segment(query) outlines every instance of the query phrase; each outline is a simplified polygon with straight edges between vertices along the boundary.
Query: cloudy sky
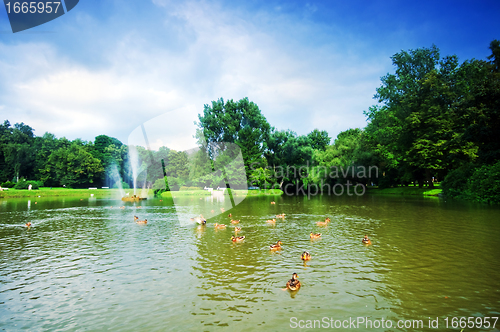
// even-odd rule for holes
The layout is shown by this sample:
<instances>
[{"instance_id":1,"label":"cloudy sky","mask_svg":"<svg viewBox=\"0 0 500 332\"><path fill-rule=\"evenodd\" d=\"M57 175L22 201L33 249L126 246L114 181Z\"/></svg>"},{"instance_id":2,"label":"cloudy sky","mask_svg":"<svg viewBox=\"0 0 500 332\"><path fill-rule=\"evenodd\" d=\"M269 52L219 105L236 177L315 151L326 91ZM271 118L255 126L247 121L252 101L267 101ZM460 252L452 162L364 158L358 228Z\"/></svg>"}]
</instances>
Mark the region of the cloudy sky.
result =
<instances>
[{"instance_id":1,"label":"cloudy sky","mask_svg":"<svg viewBox=\"0 0 500 332\"><path fill-rule=\"evenodd\" d=\"M186 149L193 146L194 122L204 106L219 98L239 100L245 96L257 104L271 125L279 129L290 129L300 134L306 134L316 128L328 131L332 137L349 128L366 126L363 110L376 103L373 96L382 76L393 71L390 56L400 51L436 45L443 55L456 54L461 62L470 58L485 59L490 53L488 46L493 39L500 39L500 1L355 1L298 1L254 0L243 2L228 1L114 0L82 0L73 10L53 21L19 33L12 34L4 5L0 7L0 121L23 122L33 127L38 137L48 131L61 138L92 140L102 133L126 142L144 128L152 145L163 144L175 149Z\"/></svg>"}]
</instances>

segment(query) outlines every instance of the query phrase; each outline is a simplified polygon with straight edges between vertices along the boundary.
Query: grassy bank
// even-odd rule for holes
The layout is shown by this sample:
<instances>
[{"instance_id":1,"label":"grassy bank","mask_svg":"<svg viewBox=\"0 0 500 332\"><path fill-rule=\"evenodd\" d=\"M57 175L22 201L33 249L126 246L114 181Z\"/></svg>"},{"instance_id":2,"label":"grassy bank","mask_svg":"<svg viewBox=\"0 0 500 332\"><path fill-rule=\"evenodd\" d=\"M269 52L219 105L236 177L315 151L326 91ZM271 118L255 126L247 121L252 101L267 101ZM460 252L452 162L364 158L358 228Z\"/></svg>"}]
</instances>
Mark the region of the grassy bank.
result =
<instances>
[{"instance_id":1,"label":"grassy bank","mask_svg":"<svg viewBox=\"0 0 500 332\"><path fill-rule=\"evenodd\" d=\"M438 187L434 187L436 188L431 189L427 187L422 188L409 186L410 187L403 187L387 188L381 189L377 188L367 187L367 194L380 195L405 195L426 196L438 196L443 190Z\"/></svg>"},{"instance_id":2,"label":"grassy bank","mask_svg":"<svg viewBox=\"0 0 500 332\"><path fill-rule=\"evenodd\" d=\"M270 195L281 195L284 193L278 189L270 189L268 190L232 190L233 195L238 196L249 196ZM161 196L167 198L173 197L194 196L211 196L210 192L206 190L187 190L183 191L162 192ZM226 190L223 194L227 196L230 193ZM217 193L222 194L222 191Z\"/></svg>"},{"instance_id":3,"label":"grassy bank","mask_svg":"<svg viewBox=\"0 0 500 332\"><path fill-rule=\"evenodd\" d=\"M160 197L169 198L174 197L193 196L209 196L211 195L209 191L205 190L185 190L181 191L171 191L163 192Z\"/></svg>"},{"instance_id":4,"label":"grassy bank","mask_svg":"<svg viewBox=\"0 0 500 332\"><path fill-rule=\"evenodd\" d=\"M58 188L53 188L43 187L36 190L21 190L11 189L4 191L0 191L0 198L7 198L30 197L51 197L66 196L79 197L86 198L92 196L98 198L114 198L121 195L119 189L80 189ZM126 189L124 193L129 193L129 195L133 195L133 189ZM147 195L152 194L152 191L150 190Z\"/></svg>"},{"instance_id":5,"label":"grassy bank","mask_svg":"<svg viewBox=\"0 0 500 332\"><path fill-rule=\"evenodd\" d=\"M279 189L264 189L260 190L233 190L233 193L238 196L241 195L253 196L272 195L282 195L283 191Z\"/></svg>"}]
</instances>

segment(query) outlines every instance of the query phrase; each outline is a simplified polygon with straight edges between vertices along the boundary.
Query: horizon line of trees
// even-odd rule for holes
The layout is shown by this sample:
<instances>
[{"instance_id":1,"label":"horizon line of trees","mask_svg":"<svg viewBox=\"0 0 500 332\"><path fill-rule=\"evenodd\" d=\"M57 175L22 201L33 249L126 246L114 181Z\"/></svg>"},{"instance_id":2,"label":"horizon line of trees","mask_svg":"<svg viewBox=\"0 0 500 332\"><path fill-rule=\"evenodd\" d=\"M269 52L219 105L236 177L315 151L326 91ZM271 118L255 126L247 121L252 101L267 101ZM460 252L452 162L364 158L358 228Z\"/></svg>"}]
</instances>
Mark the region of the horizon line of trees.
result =
<instances>
[{"instance_id":1,"label":"horizon line of trees","mask_svg":"<svg viewBox=\"0 0 500 332\"><path fill-rule=\"evenodd\" d=\"M182 186L198 187L223 185L230 178L234 187L253 185L263 188L281 188L290 183L298 185L350 183L374 184L380 187L403 186L411 184L432 187L435 181L440 181L446 195L490 202L500 202L500 141L497 136L500 131L500 42L495 40L490 43L491 54L484 60L467 60L460 64L456 55L441 57L439 49L435 46L400 52L391 57L396 71L383 76L374 96L378 103L366 110L367 124L365 128L352 128L338 134L333 143L327 132L316 129L306 135L300 135L290 130L278 130L269 123L257 105L246 98L236 101L219 99L203 106L195 136L198 140L199 148L197 152L175 151L163 146L157 152L136 146L139 183L158 189L176 190ZM93 143L78 139L71 141L46 133L40 137L35 136L31 127L23 123L12 125L6 120L0 127L0 182L23 178L40 181L45 186L64 186L71 187L133 185L133 175L129 147L115 138L99 134ZM350 175L330 176L331 167L352 168ZM377 176L368 176L359 170L378 167ZM281 171L285 167L294 167L303 173L291 175ZM241 152L243 167L234 164Z\"/></svg>"}]
</instances>

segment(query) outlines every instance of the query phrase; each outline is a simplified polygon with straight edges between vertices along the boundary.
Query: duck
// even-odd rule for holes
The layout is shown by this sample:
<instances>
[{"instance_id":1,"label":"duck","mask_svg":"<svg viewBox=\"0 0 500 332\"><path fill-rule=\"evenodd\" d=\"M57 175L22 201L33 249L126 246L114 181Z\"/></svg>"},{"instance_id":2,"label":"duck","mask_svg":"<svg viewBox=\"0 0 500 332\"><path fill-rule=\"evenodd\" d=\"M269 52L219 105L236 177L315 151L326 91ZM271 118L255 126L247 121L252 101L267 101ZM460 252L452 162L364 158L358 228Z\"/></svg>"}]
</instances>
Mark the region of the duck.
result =
<instances>
[{"instance_id":1,"label":"duck","mask_svg":"<svg viewBox=\"0 0 500 332\"><path fill-rule=\"evenodd\" d=\"M362 243L367 244L371 244L371 240L369 239L367 235L366 234L362 240Z\"/></svg>"},{"instance_id":2,"label":"duck","mask_svg":"<svg viewBox=\"0 0 500 332\"><path fill-rule=\"evenodd\" d=\"M318 227L319 226L326 226L328 225L328 221L324 220L326 221L322 222L320 221L316 223Z\"/></svg>"},{"instance_id":3,"label":"duck","mask_svg":"<svg viewBox=\"0 0 500 332\"><path fill-rule=\"evenodd\" d=\"M231 220L231 223L233 224L237 224L241 221L239 220Z\"/></svg>"},{"instance_id":4,"label":"duck","mask_svg":"<svg viewBox=\"0 0 500 332\"><path fill-rule=\"evenodd\" d=\"M281 241L277 241L277 243L275 244L270 245L270 250L281 250L281 246L282 242Z\"/></svg>"},{"instance_id":5,"label":"duck","mask_svg":"<svg viewBox=\"0 0 500 332\"><path fill-rule=\"evenodd\" d=\"M139 218L136 216L134 216L134 221L137 221Z\"/></svg>"},{"instance_id":6,"label":"duck","mask_svg":"<svg viewBox=\"0 0 500 332\"><path fill-rule=\"evenodd\" d=\"M230 219L232 216L231 212L228 216Z\"/></svg>"},{"instance_id":7,"label":"duck","mask_svg":"<svg viewBox=\"0 0 500 332\"><path fill-rule=\"evenodd\" d=\"M276 203L273 201L271 201L270 204L273 205Z\"/></svg>"},{"instance_id":8,"label":"duck","mask_svg":"<svg viewBox=\"0 0 500 332\"><path fill-rule=\"evenodd\" d=\"M205 225L206 224L206 220L201 213L199 217L191 218L190 219L191 221L195 221L199 224L201 225Z\"/></svg>"},{"instance_id":9,"label":"duck","mask_svg":"<svg viewBox=\"0 0 500 332\"><path fill-rule=\"evenodd\" d=\"M232 242L240 242L244 240L245 238L245 236L241 236L237 237L233 236L231 238Z\"/></svg>"},{"instance_id":10,"label":"duck","mask_svg":"<svg viewBox=\"0 0 500 332\"><path fill-rule=\"evenodd\" d=\"M266 223L272 223L272 224L276 223L276 219L269 219L271 220L267 220Z\"/></svg>"},{"instance_id":11,"label":"duck","mask_svg":"<svg viewBox=\"0 0 500 332\"><path fill-rule=\"evenodd\" d=\"M226 227L226 225L225 224L221 224L215 223L214 225L215 229L225 229Z\"/></svg>"},{"instance_id":12,"label":"duck","mask_svg":"<svg viewBox=\"0 0 500 332\"><path fill-rule=\"evenodd\" d=\"M146 225L147 223L147 219L143 219L145 220L137 220L136 223L138 224L142 224Z\"/></svg>"},{"instance_id":13,"label":"duck","mask_svg":"<svg viewBox=\"0 0 500 332\"><path fill-rule=\"evenodd\" d=\"M30 228L32 224L31 222L27 222L25 225L25 227L26 227Z\"/></svg>"},{"instance_id":14,"label":"duck","mask_svg":"<svg viewBox=\"0 0 500 332\"><path fill-rule=\"evenodd\" d=\"M235 227L234 230L235 233L237 233L241 231L241 227Z\"/></svg>"},{"instance_id":15,"label":"duck","mask_svg":"<svg viewBox=\"0 0 500 332\"><path fill-rule=\"evenodd\" d=\"M311 257L310 253L309 253L306 251L304 251L301 256L301 258L303 261L307 261L311 259Z\"/></svg>"},{"instance_id":16,"label":"duck","mask_svg":"<svg viewBox=\"0 0 500 332\"><path fill-rule=\"evenodd\" d=\"M322 234L320 233L315 233L311 232L310 234L310 238L312 239L316 239L321 237Z\"/></svg>"},{"instance_id":17,"label":"duck","mask_svg":"<svg viewBox=\"0 0 500 332\"><path fill-rule=\"evenodd\" d=\"M327 217L326 219L325 217L325 222L330 222L331 221L329 217Z\"/></svg>"},{"instance_id":18,"label":"duck","mask_svg":"<svg viewBox=\"0 0 500 332\"><path fill-rule=\"evenodd\" d=\"M276 218L285 218L285 214L283 213L284 214L280 214L276 215Z\"/></svg>"},{"instance_id":19,"label":"duck","mask_svg":"<svg viewBox=\"0 0 500 332\"><path fill-rule=\"evenodd\" d=\"M298 279L298 275L295 273L293 273L292 278L287 282L286 287L288 289L292 291L297 291L301 286L301 284L299 280Z\"/></svg>"}]
</instances>

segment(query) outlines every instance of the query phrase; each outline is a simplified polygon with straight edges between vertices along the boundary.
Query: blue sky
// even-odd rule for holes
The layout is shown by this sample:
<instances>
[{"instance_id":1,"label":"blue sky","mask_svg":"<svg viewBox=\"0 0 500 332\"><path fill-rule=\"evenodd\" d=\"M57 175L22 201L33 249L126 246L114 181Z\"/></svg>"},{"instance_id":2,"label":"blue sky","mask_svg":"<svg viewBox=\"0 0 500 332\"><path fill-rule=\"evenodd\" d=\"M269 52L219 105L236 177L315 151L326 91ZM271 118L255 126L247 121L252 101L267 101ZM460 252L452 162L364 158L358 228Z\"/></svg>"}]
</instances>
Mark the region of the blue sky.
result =
<instances>
[{"instance_id":1,"label":"blue sky","mask_svg":"<svg viewBox=\"0 0 500 332\"><path fill-rule=\"evenodd\" d=\"M246 97L257 104L272 126L305 134L316 128L328 131L331 137L348 128L365 127L366 121L362 112L375 103L373 96L382 76L393 71L390 56L400 51L435 45L440 48L442 56L456 54L461 62L470 58L485 59L490 53L488 46L493 39L500 39L500 1L494 1L249 1L245 2L145 0L139 1L82 0L71 12L51 22L16 34L12 34L4 6L0 7L0 119L29 124L40 137L46 130L59 137L92 139L101 133L126 141L135 128L145 123L153 146L163 144L175 149L187 149L193 145L194 122L205 104L220 98L237 100Z\"/></svg>"}]
</instances>

